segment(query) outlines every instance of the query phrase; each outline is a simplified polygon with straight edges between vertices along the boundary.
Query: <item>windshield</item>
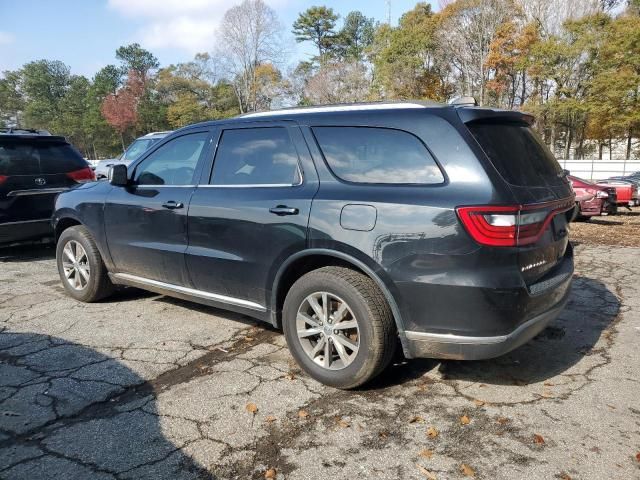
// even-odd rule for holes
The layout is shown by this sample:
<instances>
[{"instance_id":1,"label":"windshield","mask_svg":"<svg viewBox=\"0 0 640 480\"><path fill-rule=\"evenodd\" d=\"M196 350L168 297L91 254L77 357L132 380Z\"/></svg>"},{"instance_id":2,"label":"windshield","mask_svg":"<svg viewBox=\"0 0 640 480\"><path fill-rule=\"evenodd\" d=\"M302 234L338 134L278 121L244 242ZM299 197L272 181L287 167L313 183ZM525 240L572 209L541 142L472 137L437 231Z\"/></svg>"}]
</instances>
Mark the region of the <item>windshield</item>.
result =
<instances>
[{"instance_id":1,"label":"windshield","mask_svg":"<svg viewBox=\"0 0 640 480\"><path fill-rule=\"evenodd\" d=\"M120 158L120 160L127 161L134 161L142 155L151 145L155 143L159 139L137 139L131 144Z\"/></svg>"}]
</instances>

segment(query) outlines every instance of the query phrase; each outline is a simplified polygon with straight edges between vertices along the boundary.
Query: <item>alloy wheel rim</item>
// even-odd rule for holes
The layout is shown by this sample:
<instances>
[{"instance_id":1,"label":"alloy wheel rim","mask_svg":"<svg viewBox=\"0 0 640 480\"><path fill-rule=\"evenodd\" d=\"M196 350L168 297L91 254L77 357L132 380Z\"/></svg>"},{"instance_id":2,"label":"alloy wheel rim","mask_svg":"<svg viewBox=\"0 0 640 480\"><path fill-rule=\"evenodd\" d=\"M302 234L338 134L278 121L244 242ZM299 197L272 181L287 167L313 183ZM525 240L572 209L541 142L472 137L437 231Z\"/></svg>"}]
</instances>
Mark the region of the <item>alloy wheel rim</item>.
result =
<instances>
[{"instance_id":1,"label":"alloy wheel rim","mask_svg":"<svg viewBox=\"0 0 640 480\"><path fill-rule=\"evenodd\" d=\"M299 307L296 318L296 326L298 339L307 356L316 364L328 370L338 370L348 367L355 359L359 350L359 342L360 338L358 321L347 303L339 297L328 292L315 292L306 297Z\"/></svg>"},{"instance_id":2,"label":"alloy wheel rim","mask_svg":"<svg viewBox=\"0 0 640 480\"><path fill-rule=\"evenodd\" d=\"M89 282L90 276L90 267L88 257L84 248L80 243L74 240L70 240L63 248L63 256L62 263L65 279L69 286L75 290L80 291L86 288Z\"/></svg>"}]
</instances>

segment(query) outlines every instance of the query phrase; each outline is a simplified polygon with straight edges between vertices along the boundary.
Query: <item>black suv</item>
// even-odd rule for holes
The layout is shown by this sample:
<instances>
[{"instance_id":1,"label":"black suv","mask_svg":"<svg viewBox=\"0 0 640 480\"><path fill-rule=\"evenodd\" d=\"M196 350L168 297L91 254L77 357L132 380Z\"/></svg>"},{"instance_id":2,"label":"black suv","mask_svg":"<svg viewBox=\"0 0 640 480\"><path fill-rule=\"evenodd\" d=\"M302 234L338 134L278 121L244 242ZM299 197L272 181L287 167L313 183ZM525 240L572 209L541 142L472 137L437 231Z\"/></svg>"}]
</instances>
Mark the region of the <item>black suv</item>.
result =
<instances>
[{"instance_id":1,"label":"black suv","mask_svg":"<svg viewBox=\"0 0 640 480\"><path fill-rule=\"evenodd\" d=\"M398 103L306 108L250 114L234 119L196 124L172 133L129 166L112 166L109 180L81 186L58 196L53 223L58 238L57 265L66 291L75 299L91 302L108 296L116 284L133 286L250 315L283 328L292 355L311 376L328 385L349 389L362 384L386 368L399 342L406 357L481 359L500 355L528 341L561 312L569 294L574 264L567 229L575 198L561 167L530 128L532 117L516 112L422 103Z\"/></svg>"},{"instance_id":2,"label":"black suv","mask_svg":"<svg viewBox=\"0 0 640 480\"><path fill-rule=\"evenodd\" d=\"M0 245L23 240L35 239L53 235L51 220L56 195L74 185L95 179L90 167L77 150L62 137L53 136L44 130L12 129L0 129Z\"/></svg>"}]
</instances>

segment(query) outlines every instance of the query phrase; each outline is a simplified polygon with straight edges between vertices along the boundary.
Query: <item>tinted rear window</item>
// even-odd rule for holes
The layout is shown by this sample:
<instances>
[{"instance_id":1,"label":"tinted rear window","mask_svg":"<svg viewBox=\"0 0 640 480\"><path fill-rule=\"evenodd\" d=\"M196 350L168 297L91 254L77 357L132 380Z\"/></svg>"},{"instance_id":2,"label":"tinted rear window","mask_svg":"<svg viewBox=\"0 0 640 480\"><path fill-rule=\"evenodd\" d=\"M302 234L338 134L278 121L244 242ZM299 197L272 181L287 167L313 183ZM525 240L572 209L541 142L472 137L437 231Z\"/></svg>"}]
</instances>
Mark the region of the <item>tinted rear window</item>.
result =
<instances>
[{"instance_id":1,"label":"tinted rear window","mask_svg":"<svg viewBox=\"0 0 640 480\"><path fill-rule=\"evenodd\" d=\"M553 155L534 131L527 126L518 124L485 124L479 123L467 125L469 129L499 173L508 183L519 186L541 186L562 185L563 171Z\"/></svg>"},{"instance_id":2,"label":"tinted rear window","mask_svg":"<svg viewBox=\"0 0 640 480\"><path fill-rule=\"evenodd\" d=\"M286 128L278 127L254 128L224 130L215 158L211 184L216 185L295 185L301 182L297 152Z\"/></svg>"},{"instance_id":3,"label":"tinted rear window","mask_svg":"<svg viewBox=\"0 0 640 480\"><path fill-rule=\"evenodd\" d=\"M350 182L385 184L438 184L444 181L443 175L434 159L421 141L413 135L404 131L384 128L366 127L314 127L313 132L330 168L337 177Z\"/></svg>"},{"instance_id":4,"label":"tinted rear window","mask_svg":"<svg viewBox=\"0 0 640 480\"><path fill-rule=\"evenodd\" d=\"M87 163L77 151L70 144L59 142L50 142L38 140L33 142L0 140L0 175L31 175L65 173L88 167Z\"/></svg>"}]
</instances>

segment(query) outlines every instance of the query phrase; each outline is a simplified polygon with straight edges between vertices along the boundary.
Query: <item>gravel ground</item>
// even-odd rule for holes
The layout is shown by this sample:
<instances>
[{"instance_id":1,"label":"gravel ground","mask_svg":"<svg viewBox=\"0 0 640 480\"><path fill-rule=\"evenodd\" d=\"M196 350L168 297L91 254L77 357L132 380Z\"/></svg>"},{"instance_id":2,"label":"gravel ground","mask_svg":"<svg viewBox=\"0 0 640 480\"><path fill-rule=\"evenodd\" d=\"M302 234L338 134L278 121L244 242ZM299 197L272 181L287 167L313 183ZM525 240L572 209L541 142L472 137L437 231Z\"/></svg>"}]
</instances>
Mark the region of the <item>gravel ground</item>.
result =
<instances>
[{"instance_id":1,"label":"gravel ground","mask_svg":"<svg viewBox=\"0 0 640 480\"><path fill-rule=\"evenodd\" d=\"M611 216L603 216L593 217L589 220L585 221L578 221L571 224L571 238L576 242L593 245L602 245L619 246L640 247L640 207L635 207L633 211L621 210L619 214Z\"/></svg>"},{"instance_id":2,"label":"gravel ground","mask_svg":"<svg viewBox=\"0 0 640 480\"><path fill-rule=\"evenodd\" d=\"M134 290L123 292L103 303L82 305L65 296L58 280L51 247L25 247L0 250L0 479L76 478L118 479L263 479L363 478L372 479L550 479L640 478L640 261L640 249L591 245L600 230L621 232L621 225L602 225L600 221L575 225L571 233L579 240L575 283L570 303L559 319L532 342L496 360L469 362L419 360L395 363L377 382L352 393L327 388L309 379L295 367L280 333L242 316ZM638 223L638 215L601 219L609 224L623 220Z\"/></svg>"}]
</instances>

